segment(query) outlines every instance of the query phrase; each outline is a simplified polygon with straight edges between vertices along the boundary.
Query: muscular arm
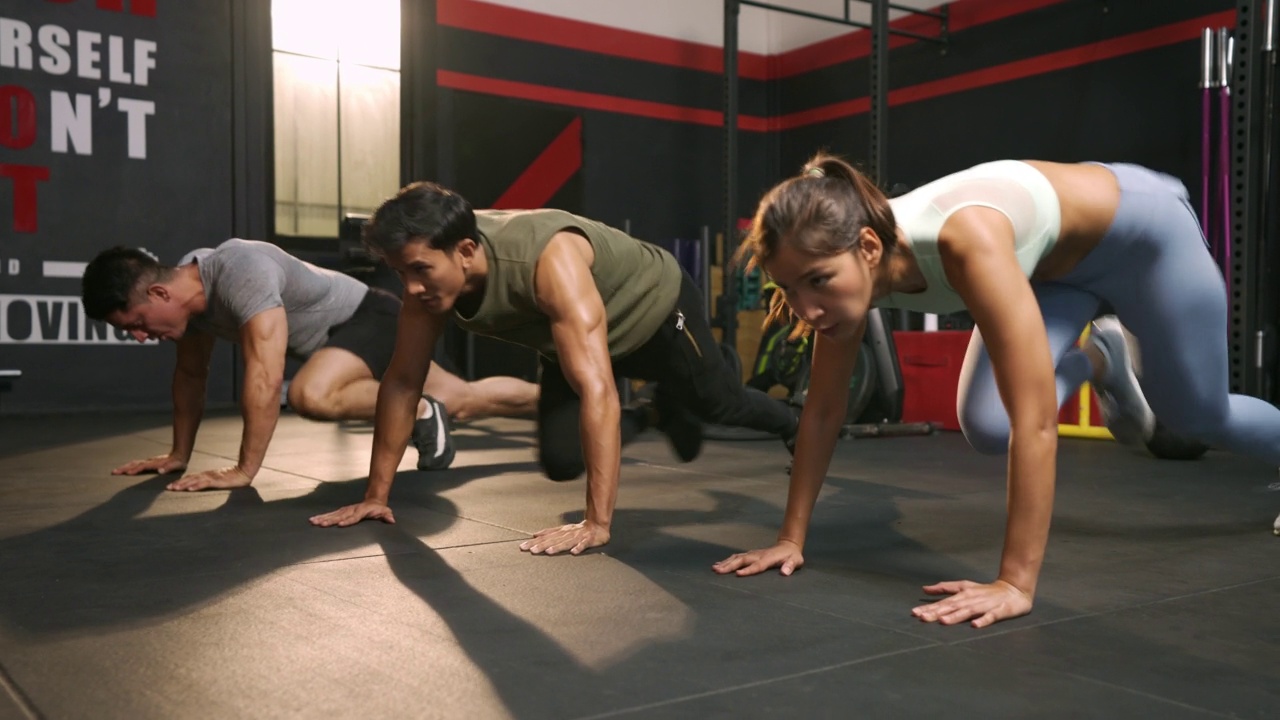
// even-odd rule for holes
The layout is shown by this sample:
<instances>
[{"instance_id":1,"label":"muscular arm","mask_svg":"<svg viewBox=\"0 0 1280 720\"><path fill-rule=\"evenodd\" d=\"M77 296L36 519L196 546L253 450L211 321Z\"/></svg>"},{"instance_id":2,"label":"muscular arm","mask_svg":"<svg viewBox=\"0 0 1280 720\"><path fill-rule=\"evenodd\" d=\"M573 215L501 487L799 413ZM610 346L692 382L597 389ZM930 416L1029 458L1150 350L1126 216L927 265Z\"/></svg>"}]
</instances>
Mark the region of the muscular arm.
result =
<instances>
[{"instance_id":1,"label":"muscular arm","mask_svg":"<svg viewBox=\"0 0 1280 720\"><path fill-rule=\"evenodd\" d=\"M215 338L208 334L193 330L186 333L177 343L177 360L172 385L174 412L173 441L171 456L185 463L189 460L194 448L194 443L205 405L208 372Z\"/></svg>"},{"instance_id":2,"label":"muscular arm","mask_svg":"<svg viewBox=\"0 0 1280 720\"><path fill-rule=\"evenodd\" d=\"M386 505L395 474L411 436L417 407L437 341L443 327L443 319L428 313L418 300L406 293L398 320L395 350L388 368L379 385L369 480L365 498L366 502Z\"/></svg>"},{"instance_id":3,"label":"muscular arm","mask_svg":"<svg viewBox=\"0 0 1280 720\"><path fill-rule=\"evenodd\" d=\"M591 273L593 251L589 243L577 234L561 232L549 242L539 259L535 274L535 297L540 308L549 317L553 339L566 380L581 399L580 431L587 478L585 522L581 526L560 528L565 535L546 538L546 545L537 543L525 548L537 552L544 549L552 553L564 548L575 552L607 542L616 500L620 465L620 408L607 341L607 318L603 302Z\"/></svg>"},{"instance_id":4,"label":"muscular arm","mask_svg":"<svg viewBox=\"0 0 1280 720\"><path fill-rule=\"evenodd\" d=\"M955 623L973 618L976 627L1030 612L1047 542L1053 507L1057 437L1057 407L1053 360L1043 319L1034 293L1013 252L1013 231L1004 215L988 208L974 207L958 211L944 224L939 242L949 281L964 299L990 355L997 387L1010 420L1011 431L1008 466L1007 524L998 580L990 586L965 581L926 587L926 591L957 593L935 604L915 610L923 619Z\"/></svg>"},{"instance_id":5,"label":"muscular arm","mask_svg":"<svg viewBox=\"0 0 1280 720\"><path fill-rule=\"evenodd\" d=\"M240 335L245 374L241 397L241 407L244 423L238 467L251 480L260 469L268 446L278 420L286 354L288 329L284 307L276 307L256 314L241 327Z\"/></svg>"},{"instance_id":6,"label":"muscular arm","mask_svg":"<svg viewBox=\"0 0 1280 720\"><path fill-rule=\"evenodd\" d=\"M244 422L239 457L236 465L187 475L167 485L167 489L178 491L196 491L210 489L228 489L250 485L260 469L278 419L288 333L286 317L283 307L275 307L256 314L240 327L240 343L245 372L241 397L241 410ZM175 421L175 444L178 437L195 436L194 423L189 427ZM193 349L189 358L193 372L199 354ZM174 410L176 418L183 411ZM208 361L206 356L203 361L206 368ZM180 364L184 361L180 351Z\"/></svg>"},{"instance_id":7,"label":"muscular arm","mask_svg":"<svg viewBox=\"0 0 1280 720\"><path fill-rule=\"evenodd\" d=\"M398 319L395 349L390 364L379 385L368 487L362 502L309 518L312 524L321 527L347 527L368 519L377 519L389 523L396 522L388 503L396 472L412 433L415 414L437 341L445 322L442 318L430 314L414 296L406 292Z\"/></svg>"},{"instance_id":8,"label":"muscular arm","mask_svg":"<svg viewBox=\"0 0 1280 720\"><path fill-rule=\"evenodd\" d=\"M171 386L174 419L171 451L167 454L133 461L113 469L112 473L116 475L135 475L146 472L171 473L185 470L193 452L194 442L204 409L209 362L215 339L210 335L193 330L185 334L177 343L177 360Z\"/></svg>"}]
</instances>

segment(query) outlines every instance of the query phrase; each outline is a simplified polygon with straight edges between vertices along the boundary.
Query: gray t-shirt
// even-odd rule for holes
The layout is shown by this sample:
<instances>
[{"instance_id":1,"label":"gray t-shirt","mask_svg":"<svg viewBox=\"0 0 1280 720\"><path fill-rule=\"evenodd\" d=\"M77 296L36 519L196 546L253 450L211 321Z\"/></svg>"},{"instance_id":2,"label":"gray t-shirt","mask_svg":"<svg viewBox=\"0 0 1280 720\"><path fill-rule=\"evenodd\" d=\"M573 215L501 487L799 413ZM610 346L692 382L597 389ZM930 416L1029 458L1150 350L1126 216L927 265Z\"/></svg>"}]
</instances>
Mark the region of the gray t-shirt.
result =
<instances>
[{"instance_id":1,"label":"gray t-shirt","mask_svg":"<svg viewBox=\"0 0 1280 720\"><path fill-rule=\"evenodd\" d=\"M207 301L207 310L189 321L193 328L233 343L240 341L240 329L249 319L266 310L283 306L288 321L288 353L304 359L327 343L330 328L350 318L368 291L369 287L352 277L307 263L269 243L231 238L214 249L204 248L190 252L179 261L179 265L197 262Z\"/></svg>"}]
</instances>

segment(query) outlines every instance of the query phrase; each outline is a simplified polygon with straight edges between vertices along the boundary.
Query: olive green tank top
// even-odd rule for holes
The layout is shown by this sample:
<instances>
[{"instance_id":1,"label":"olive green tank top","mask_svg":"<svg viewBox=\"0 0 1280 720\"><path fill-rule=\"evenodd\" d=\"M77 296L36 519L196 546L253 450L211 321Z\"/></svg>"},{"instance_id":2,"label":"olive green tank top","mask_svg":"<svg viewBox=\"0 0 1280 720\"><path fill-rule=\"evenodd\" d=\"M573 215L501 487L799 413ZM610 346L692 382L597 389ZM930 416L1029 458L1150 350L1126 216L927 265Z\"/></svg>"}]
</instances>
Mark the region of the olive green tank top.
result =
<instances>
[{"instance_id":1,"label":"olive green tank top","mask_svg":"<svg viewBox=\"0 0 1280 720\"><path fill-rule=\"evenodd\" d=\"M595 251L591 272L604 304L607 320L610 358L622 358L648 341L675 309L683 274L674 256L658 246L634 238L612 227L556 209L514 210L479 210L475 212L482 246L487 256L488 272L483 297L477 310L469 317L456 310L456 322L462 329L528 347L554 360L557 356L548 317L538 308L535 298L534 278L536 263L549 240L560 231L572 231L586 238Z\"/></svg>"}]
</instances>

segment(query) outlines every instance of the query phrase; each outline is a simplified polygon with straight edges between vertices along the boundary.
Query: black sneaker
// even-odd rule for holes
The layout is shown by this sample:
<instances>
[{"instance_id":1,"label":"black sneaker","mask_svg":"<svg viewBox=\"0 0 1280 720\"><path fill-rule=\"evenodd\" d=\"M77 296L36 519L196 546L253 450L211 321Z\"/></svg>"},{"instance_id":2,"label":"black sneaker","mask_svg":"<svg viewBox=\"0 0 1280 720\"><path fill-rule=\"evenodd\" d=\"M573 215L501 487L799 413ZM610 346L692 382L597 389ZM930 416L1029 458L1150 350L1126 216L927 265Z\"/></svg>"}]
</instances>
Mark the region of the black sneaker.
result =
<instances>
[{"instance_id":1,"label":"black sneaker","mask_svg":"<svg viewBox=\"0 0 1280 720\"><path fill-rule=\"evenodd\" d=\"M417 468L424 471L445 469L450 466L455 456L455 449L452 442L449 418L445 405L431 396L423 395L426 406L426 414L415 421L411 437L412 442L419 454Z\"/></svg>"},{"instance_id":2,"label":"black sneaker","mask_svg":"<svg viewBox=\"0 0 1280 720\"><path fill-rule=\"evenodd\" d=\"M690 462L699 456L703 444L702 424L699 418L682 404L659 388L656 394L654 405L657 415L656 428L667 436L676 455L684 462Z\"/></svg>"}]
</instances>

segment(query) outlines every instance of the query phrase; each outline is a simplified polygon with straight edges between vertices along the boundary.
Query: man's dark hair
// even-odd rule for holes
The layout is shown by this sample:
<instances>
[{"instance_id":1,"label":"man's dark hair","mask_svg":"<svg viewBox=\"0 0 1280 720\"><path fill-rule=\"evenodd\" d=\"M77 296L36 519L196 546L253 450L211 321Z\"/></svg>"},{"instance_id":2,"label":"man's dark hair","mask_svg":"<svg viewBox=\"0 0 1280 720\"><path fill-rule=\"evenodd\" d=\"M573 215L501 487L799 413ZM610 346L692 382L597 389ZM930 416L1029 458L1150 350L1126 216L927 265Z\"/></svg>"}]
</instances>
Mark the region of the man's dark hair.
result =
<instances>
[{"instance_id":1,"label":"man's dark hair","mask_svg":"<svg viewBox=\"0 0 1280 720\"><path fill-rule=\"evenodd\" d=\"M166 280L172 276L173 268L161 264L154 257L139 249L116 246L102 252L88 264L82 278L82 301L86 315L91 319L101 321L113 312L126 310L135 298L138 289L153 282Z\"/></svg>"},{"instance_id":2,"label":"man's dark hair","mask_svg":"<svg viewBox=\"0 0 1280 720\"><path fill-rule=\"evenodd\" d=\"M364 228L363 241L369 252L375 256L383 258L398 252L410 242L425 242L432 248L449 252L463 239L477 237L476 219L472 206L464 197L432 182L415 182L405 187L379 207Z\"/></svg>"}]
</instances>

